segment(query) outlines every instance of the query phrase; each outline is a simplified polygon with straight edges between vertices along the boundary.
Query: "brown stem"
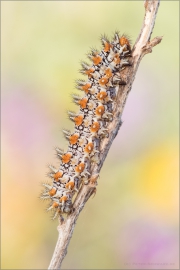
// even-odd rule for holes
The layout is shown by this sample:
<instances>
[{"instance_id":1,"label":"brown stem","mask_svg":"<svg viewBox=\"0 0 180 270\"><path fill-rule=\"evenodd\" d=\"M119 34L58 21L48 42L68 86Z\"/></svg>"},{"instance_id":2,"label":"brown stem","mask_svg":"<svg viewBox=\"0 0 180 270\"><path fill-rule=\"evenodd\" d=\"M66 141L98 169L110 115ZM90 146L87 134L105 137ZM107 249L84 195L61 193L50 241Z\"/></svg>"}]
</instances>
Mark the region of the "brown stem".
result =
<instances>
[{"instance_id":1,"label":"brown stem","mask_svg":"<svg viewBox=\"0 0 180 270\"><path fill-rule=\"evenodd\" d=\"M162 41L162 37L157 37L150 41L150 38L154 27L156 16L160 2L160 0L146 0L144 3L145 11L145 15L142 28L135 44L132 51L132 64L130 67L126 67L122 72L123 79L126 81L126 85L120 86L116 100L116 105L114 111L114 115L113 120L108 127L109 133L109 137L103 140L100 151L100 162L98 165L94 165L92 169L92 176L88 185L83 185L78 193L74 203L74 211L64 220L60 218L58 229L59 235L52 259L48 269L60 269L63 260L67 253L67 249L75 227L76 221L81 211L85 205L87 201L96 190L96 181L100 172L102 166L112 143L117 134L119 129L121 125L121 118L122 114L126 101L128 95L130 91L140 62L144 55L148 53L152 52L152 48Z\"/></svg>"}]
</instances>

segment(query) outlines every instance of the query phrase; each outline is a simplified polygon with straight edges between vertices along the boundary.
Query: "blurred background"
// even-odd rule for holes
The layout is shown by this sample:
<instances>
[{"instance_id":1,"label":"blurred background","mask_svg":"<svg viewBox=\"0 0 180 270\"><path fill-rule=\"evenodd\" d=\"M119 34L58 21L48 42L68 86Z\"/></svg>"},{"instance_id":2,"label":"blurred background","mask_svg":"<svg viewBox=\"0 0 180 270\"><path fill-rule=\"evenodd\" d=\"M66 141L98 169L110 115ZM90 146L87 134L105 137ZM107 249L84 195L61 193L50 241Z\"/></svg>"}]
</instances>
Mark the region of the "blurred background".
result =
<instances>
[{"instance_id":1,"label":"blurred background","mask_svg":"<svg viewBox=\"0 0 180 270\"><path fill-rule=\"evenodd\" d=\"M67 118L67 110L78 110L72 102L70 93L78 93L75 89L75 80L82 77L79 73L80 61L85 59L91 47L101 48L100 35L105 33L111 38L116 29L128 34L134 43L140 31L144 15L143 1L2 1L1 6L1 45L2 69L1 73L2 97L2 166L2 227L2 269L47 269L57 240L57 220L51 222L50 215L45 212L46 204L38 199L41 189L41 183L48 181L45 175L48 170L46 164L51 163L58 167L59 163L55 156L54 145L66 149L67 144L61 132L63 128L73 129L73 125ZM179 145L178 141L179 59L179 1L161 1L152 37L163 36L163 42L153 49L153 53L145 56L140 65L122 117L123 124L118 135L114 141L101 172L96 196L89 200L79 218L61 269L179 269L178 260L178 188Z\"/></svg>"}]
</instances>

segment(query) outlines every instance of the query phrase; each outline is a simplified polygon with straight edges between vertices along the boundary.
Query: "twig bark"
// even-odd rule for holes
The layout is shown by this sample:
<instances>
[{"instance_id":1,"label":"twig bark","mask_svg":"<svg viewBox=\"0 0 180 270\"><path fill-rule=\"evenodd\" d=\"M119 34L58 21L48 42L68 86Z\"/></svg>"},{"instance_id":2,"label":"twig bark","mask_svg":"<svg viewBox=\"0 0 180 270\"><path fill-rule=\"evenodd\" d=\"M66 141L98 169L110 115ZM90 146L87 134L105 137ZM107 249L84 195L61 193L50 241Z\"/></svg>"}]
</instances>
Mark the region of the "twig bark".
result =
<instances>
[{"instance_id":1,"label":"twig bark","mask_svg":"<svg viewBox=\"0 0 180 270\"><path fill-rule=\"evenodd\" d=\"M121 117L126 101L128 95L130 91L140 62L144 55L148 53L152 52L152 48L162 41L162 37L157 37L150 41L151 36L155 22L156 16L160 2L160 0L145 0L144 3L145 11L145 15L142 28L134 46L132 52L132 65L123 70L122 74L123 78L126 82L126 85L120 86L116 100L116 106L114 112L114 118L108 127L109 131L109 137L103 140L101 146L100 154L100 163L92 168L92 176L90 182L90 184L82 186L75 200L74 205L74 211L64 220L60 217L58 229L59 235L52 259L48 269L60 269L63 260L67 253L67 249L75 227L76 221L86 202L96 190L96 181L98 177L100 171L108 152L113 141L116 136L121 125Z\"/></svg>"}]
</instances>

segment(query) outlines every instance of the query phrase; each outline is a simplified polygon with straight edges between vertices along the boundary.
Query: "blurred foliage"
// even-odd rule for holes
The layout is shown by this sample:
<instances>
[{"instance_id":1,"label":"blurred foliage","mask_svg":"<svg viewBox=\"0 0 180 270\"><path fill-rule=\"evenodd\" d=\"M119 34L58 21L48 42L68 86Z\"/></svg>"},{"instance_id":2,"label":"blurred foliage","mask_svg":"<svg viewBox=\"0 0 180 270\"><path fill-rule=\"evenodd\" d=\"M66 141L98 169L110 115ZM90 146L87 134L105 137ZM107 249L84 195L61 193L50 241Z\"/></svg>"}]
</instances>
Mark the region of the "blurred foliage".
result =
<instances>
[{"instance_id":1,"label":"blurred foliage","mask_svg":"<svg viewBox=\"0 0 180 270\"><path fill-rule=\"evenodd\" d=\"M2 269L47 269L57 238L57 221L52 222L44 210L47 204L41 203L38 198L41 188L40 183L47 181L45 177L46 170L45 165L49 162L58 166L58 162L53 154L53 146L57 145L66 149L67 144L61 133L62 127L72 129L73 125L67 119L66 110L77 110L71 99L71 93L75 92L74 81L79 78L80 60L86 59L86 54L92 47L101 48L99 37L104 33L111 37L116 29L128 33L134 43L140 31L144 14L143 1L3 1L1 5L2 65L1 77L2 85L2 260ZM123 125L111 148L101 173L96 196L88 202L79 219L65 259L63 263L62 269L178 269L178 141L179 53L179 1L161 1L152 37L163 35L163 42L153 49L153 53L145 56L140 66L123 114Z\"/></svg>"}]
</instances>

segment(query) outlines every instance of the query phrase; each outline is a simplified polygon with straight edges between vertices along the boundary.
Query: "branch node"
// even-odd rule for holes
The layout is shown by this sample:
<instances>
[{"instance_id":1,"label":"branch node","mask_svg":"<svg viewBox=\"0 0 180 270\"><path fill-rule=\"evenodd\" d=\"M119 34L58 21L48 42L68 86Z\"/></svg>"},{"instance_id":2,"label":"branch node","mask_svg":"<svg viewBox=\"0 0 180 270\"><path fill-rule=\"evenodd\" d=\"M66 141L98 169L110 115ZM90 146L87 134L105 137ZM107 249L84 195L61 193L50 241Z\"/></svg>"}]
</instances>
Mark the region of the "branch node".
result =
<instances>
[{"instance_id":1,"label":"branch node","mask_svg":"<svg viewBox=\"0 0 180 270\"><path fill-rule=\"evenodd\" d=\"M146 42L148 43L144 46L142 48L143 55L147 54L152 52L152 48L159 44L161 41L163 37L161 35L160 37L156 37L149 42Z\"/></svg>"}]
</instances>

